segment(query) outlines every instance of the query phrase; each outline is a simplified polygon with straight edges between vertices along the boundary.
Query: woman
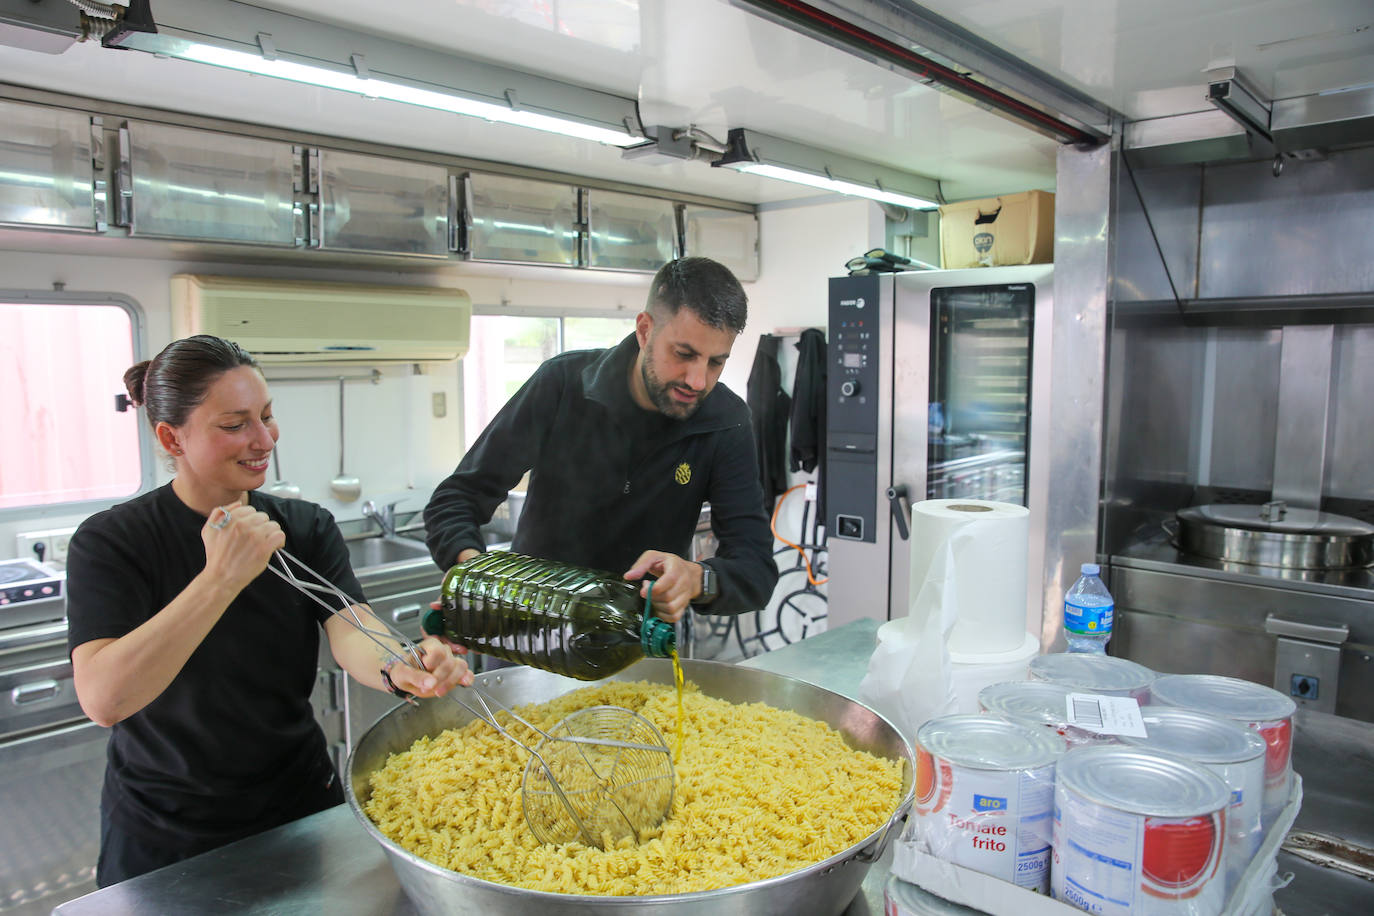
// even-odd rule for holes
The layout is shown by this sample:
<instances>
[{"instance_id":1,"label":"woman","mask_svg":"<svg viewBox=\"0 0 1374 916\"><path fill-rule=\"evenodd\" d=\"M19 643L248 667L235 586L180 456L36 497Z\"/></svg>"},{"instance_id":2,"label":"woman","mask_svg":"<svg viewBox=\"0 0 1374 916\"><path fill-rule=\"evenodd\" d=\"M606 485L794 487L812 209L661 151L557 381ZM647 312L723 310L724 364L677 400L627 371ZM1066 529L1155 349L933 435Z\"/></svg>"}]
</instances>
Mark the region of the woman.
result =
<instances>
[{"instance_id":1,"label":"woman","mask_svg":"<svg viewBox=\"0 0 1374 916\"><path fill-rule=\"evenodd\" d=\"M434 637L420 643L425 670L390 663L393 657L347 621L316 604L266 568L276 549L284 548L346 593L363 622L381 629L367 608L339 530L325 508L259 493L278 434L267 384L254 359L234 343L208 335L174 341L155 358L130 368L123 379L133 402L144 407L159 444L171 457L177 471L171 483L88 519L71 538L68 561L69 647L78 699L89 718L112 729L101 807L102 837L96 881L103 887L338 804L343 794L310 704L322 623L335 659L351 676L371 687L434 697L472 679L465 664Z\"/></svg>"}]
</instances>

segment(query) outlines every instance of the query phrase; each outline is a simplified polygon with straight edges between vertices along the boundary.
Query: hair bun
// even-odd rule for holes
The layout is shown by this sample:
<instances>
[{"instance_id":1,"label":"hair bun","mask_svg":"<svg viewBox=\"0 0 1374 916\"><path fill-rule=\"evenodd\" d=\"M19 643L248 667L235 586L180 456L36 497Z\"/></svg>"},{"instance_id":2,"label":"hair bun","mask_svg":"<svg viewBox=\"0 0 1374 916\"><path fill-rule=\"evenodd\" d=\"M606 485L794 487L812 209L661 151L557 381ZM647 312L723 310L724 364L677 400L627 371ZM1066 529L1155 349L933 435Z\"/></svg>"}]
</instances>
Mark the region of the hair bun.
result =
<instances>
[{"instance_id":1,"label":"hair bun","mask_svg":"<svg viewBox=\"0 0 1374 916\"><path fill-rule=\"evenodd\" d=\"M145 360L131 367L124 373L123 380L130 399L134 406L143 406L144 400L146 375L151 362L150 360Z\"/></svg>"}]
</instances>

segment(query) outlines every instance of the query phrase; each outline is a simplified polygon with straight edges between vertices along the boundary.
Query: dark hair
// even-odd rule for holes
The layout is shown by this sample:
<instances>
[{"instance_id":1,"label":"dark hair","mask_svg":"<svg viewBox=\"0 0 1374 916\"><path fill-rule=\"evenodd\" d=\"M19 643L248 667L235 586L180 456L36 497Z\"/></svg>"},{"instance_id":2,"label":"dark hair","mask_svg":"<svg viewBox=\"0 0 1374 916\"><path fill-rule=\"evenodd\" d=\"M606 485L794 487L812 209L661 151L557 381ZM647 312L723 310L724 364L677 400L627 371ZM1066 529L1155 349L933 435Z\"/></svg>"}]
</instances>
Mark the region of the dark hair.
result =
<instances>
[{"instance_id":1,"label":"dark hair","mask_svg":"<svg viewBox=\"0 0 1374 916\"><path fill-rule=\"evenodd\" d=\"M151 360L142 361L125 371L123 381L133 404L145 407L149 424L155 428L162 421L176 428L184 425L190 413L204 400L211 385L225 372L243 366L259 368L256 360L236 343L211 335L197 335L172 342Z\"/></svg>"},{"instance_id":2,"label":"dark hair","mask_svg":"<svg viewBox=\"0 0 1374 916\"><path fill-rule=\"evenodd\" d=\"M687 257L668 262L655 274L648 296L648 309L653 310L657 305L666 308L671 316L682 308L690 309L704 324L719 329L726 328L738 333L743 330L747 316L747 297L740 283L727 267L707 257Z\"/></svg>"}]
</instances>

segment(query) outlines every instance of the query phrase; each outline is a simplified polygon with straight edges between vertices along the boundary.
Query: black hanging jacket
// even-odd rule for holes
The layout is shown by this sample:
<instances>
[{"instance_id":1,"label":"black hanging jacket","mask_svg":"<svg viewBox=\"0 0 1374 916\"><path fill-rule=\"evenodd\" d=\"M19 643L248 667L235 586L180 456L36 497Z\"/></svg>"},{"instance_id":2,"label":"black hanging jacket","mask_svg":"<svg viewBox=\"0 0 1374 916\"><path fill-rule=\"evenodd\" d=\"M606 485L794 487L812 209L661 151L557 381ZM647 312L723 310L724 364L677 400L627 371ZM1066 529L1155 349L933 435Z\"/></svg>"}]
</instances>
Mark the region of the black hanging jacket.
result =
<instances>
[{"instance_id":1,"label":"black hanging jacket","mask_svg":"<svg viewBox=\"0 0 1374 916\"><path fill-rule=\"evenodd\" d=\"M790 467L792 471L813 472L821 460L826 438L826 399L827 391L826 340L823 332L813 327L803 330L796 346L799 352L792 394Z\"/></svg>"},{"instance_id":2,"label":"black hanging jacket","mask_svg":"<svg viewBox=\"0 0 1374 916\"><path fill-rule=\"evenodd\" d=\"M746 396L752 417L756 452L764 501L765 511L771 513L775 499L787 489L786 441L792 400L781 386L781 371L777 356L780 339L772 335L760 335L753 365L748 379Z\"/></svg>"}]
</instances>

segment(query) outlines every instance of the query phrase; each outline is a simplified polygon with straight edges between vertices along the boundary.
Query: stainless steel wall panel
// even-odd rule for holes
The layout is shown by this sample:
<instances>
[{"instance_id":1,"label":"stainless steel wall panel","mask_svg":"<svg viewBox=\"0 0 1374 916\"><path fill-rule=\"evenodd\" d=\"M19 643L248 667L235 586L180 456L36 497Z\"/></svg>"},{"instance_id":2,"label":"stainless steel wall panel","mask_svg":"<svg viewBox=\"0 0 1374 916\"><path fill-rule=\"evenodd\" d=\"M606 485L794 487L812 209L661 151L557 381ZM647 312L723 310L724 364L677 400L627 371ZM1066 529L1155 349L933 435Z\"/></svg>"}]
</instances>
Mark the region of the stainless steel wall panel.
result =
<instances>
[{"instance_id":1,"label":"stainless steel wall panel","mask_svg":"<svg viewBox=\"0 0 1374 916\"><path fill-rule=\"evenodd\" d=\"M678 254L675 206L671 201L588 188L583 192L586 203L587 239L586 267L631 271L653 272Z\"/></svg>"},{"instance_id":2,"label":"stainless steel wall panel","mask_svg":"<svg viewBox=\"0 0 1374 916\"><path fill-rule=\"evenodd\" d=\"M1043 543L1043 583L1040 628L1042 648L1062 647L1062 604L1064 592L1077 577L1078 565L1097 556L1107 337L1107 305L1111 273L1109 237L1115 209L1117 151L1112 143L1089 151L1063 146L1058 153L1055 225L1054 307L1049 352L1036 352L1036 365L1050 364L1048 426L1051 441L1048 460L1040 465L1047 472L1044 522L1032 515L1031 544ZM1036 489L1037 465L1033 459L1030 470L1032 499Z\"/></svg>"},{"instance_id":3,"label":"stainless steel wall panel","mask_svg":"<svg viewBox=\"0 0 1374 916\"><path fill-rule=\"evenodd\" d=\"M1288 326L1283 329L1274 470L1273 498L1301 508L1320 509L1326 456L1334 331L1331 325L1309 326Z\"/></svg>"},{"instance_id":4,"label":"stainless steel wall panel","mask_svg":"<svg viewBox=\"0 0 1374 916\"><path fill-rule=\"evenodd\" d=\"M757 280L759 273L759 222L755 214L685 205L683 209L683 255L688 256L703 256L712 258L730 268L737 278L746 282Z\"/></svg>"},{"instance_id":5,"label":"stainless steel wall panel","mask_svg":"<svg viewBox=\"0 0 1374 916\"><path fill-rule=\"evenodd\" d=\"M319 247L325 250L375 252L447 258L449 251L448 171L442 166L322 149L320 153L320 187L321 235Z\"/></svg>"},{"instance_id":6,"label":"stainless steel wall panel","mask_svg":"<svg viewBox=\"0 0 1374 916\"><path fill-rule=\"evenodd\" d=\"M1115 418L1114 473L1124 479L1166 482L1189 481L1195 473L1201 435L1197 393L1203 389L1205 368L1204 339L1183 328L1148 328L1129 332L1117 331L1115 337L1121 341L1112 368L1122 387L1120 417Z\"/></svg>"},{"instance_id":7,"label":"stainless steel wall panel","mask_svg":"<svg viewBox=\"0 0 1374 916\"><path fill-rule=\"evenodd\" d=\"M1276 179L1269 162L1239 164L1207 169L1201 235L1199 297L1274 296L1366 291L1374 288L1374 257L1369 257L1370 214L1374 212L1374 146L1331 154L1327 160L1290 163Z\"/></svg>"},{"instance_id":8,"label":"stainless steel wall panel","mask_svg":"<svg viewBox=\"0 0 1374 916\"><path fill-rule=\"evenodd\" d=\"M1324 492L1327 496L1353 499L1374 500L1374 324L1336 327L1333 360L1331 417L1329 423L1329 442Z\"/></svg>"},{"instance_id":9,"label":"stainless steel wall panel","mask_svg":"<svg viewBox=\"0 0 1374 916\"><path fill-rule=\"evenodd\" d=\"M129 122L127 132L131 176L129 226L130 236L252 243L280 247L296 246L292 145L224 134L141 122Z\"/></svg>"},{"instance_id":10,"label":"stainless steel wall panel","mask_svg":"<svg viewBox=\"0 0 1374 916\"><path fill-rule=\"evenodd\" d=\"M1276 444L1282 331L1272 329L1214 329L1214 382L1209 413L1212 419L1206 434L1210 436L1210 460L1193 482L1216 487L1269 491L1272 487Z\"/></svg>"},{"instance_id":11,"label":"stainless steel wall panel","mask_svg":"<svg viewBox=\"0 0 1374 916\"><path fill-rule=\"evenodd\" d=\"M471 172L464 180L464 217L466 225L466 250L471 260L575 266L579 263L579 228L578 189L574 186Z\"/></svg>"},{"instance_id":12,"label":"stainless steel wall panel","mask_svg":"<svg viewBox=\"0 0 1374 916\"><path fill-rule=\"evenodd\" d=\"M1203 171L1193 165L1168 168L1120 170L1119 207L1113 228L1115 256L1114 299L1119 302L1173 300L1175 288L1180 299L1196 296L1198 235ZM1166 261L1161 262L1160 249Z\"/></svg>"},{"instance_id":13,"label":"stainless steel wall panel","mask_svg":"<svg viewBox=\"0 0 1374 916\"><path fill-rule=\"evenodd\" d=\"M0 124L5 125L0 137L0 224L43 228L96 231L99 221L96 212L95 185L96 175L92 158L92 132L90 116L73 111L0 101Z\"/></svg>"}]
</instances>

